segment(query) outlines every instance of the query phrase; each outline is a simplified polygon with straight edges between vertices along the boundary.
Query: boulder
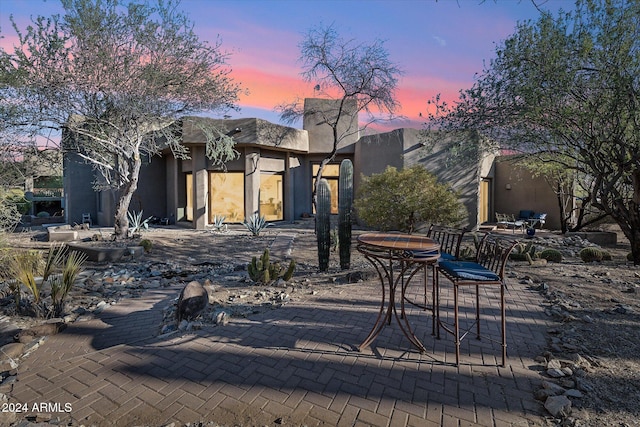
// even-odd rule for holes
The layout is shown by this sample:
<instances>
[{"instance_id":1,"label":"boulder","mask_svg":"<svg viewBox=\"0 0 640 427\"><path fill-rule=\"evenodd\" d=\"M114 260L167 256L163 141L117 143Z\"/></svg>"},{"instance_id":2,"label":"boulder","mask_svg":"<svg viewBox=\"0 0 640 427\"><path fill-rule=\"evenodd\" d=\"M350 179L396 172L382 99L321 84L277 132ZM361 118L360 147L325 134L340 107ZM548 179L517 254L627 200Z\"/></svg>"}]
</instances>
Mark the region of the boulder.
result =
<instances>
[{"instance_id":1,"label":"boulder","mask_svg":"<svg viewBox=\"0 0 640 427\"><path fill-rule=\"evenodd\" d=\"M551 396L546 399L544 406L549 413L555 417L565 417L570 415L572 410L572 403L566 396L562 395L563 396Z\"/></svg>"},{"instance_id":2,"label":"boulder","mask_svg":"<svg viewBox=\"0 0 640 427\"><path fill-rule=\"evenodd\" d=\"M178 300L176 314L178 322L180 322L184 319L189 320L195 319L202 310L207 306L208 300L208 294L205 288L197 281L190 281L183 289Z\"/></svg>"}]
</instances>

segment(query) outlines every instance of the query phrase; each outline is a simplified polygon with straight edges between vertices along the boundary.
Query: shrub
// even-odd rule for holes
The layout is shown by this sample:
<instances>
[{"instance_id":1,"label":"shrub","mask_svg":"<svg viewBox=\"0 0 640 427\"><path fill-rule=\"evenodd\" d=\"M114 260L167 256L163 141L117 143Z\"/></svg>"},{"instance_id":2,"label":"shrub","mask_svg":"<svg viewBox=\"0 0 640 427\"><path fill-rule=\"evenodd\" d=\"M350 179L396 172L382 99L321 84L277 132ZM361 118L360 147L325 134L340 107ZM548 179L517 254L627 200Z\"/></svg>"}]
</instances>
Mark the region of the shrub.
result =
<instances>
[{"instance_id":1,"label":"shrub","mask_svg":"<svg viewBox=\"0 0 640 427\"><path fill-rule=\"evenodd\" d=\"M35 279L41 269L43 264L43 260L40 252L36 250L29 250L27 251L15 251L10 262L10 274L14 277L9 282L9 287L13 294L16 306L16 309L19 313L21 309L21 292L20 285L24 286L31 292L33 299L33 305L38 315L42 314L40 303L41 285Z\"/></svg>"},{"instance_id":2,"label":"shrub","mask_svg":"<svg viewBox=\"0 0 640 427\"><path fill-rule=\"evenodd\" d=\"M48 212L44 211L41 211L36 214L36 216L39 218L46 218L50 217L50 214Z\"/></svg>"},{"instance_id":3,"label":"shrub","mask_svg":"<svg viewBox=\"0 0 640 427\"><path fill-rule=\"evenodd\" d=\"M560 262L563 260L563 256L561 252L559 250L551 248L546 248L548 249L545 249L539 253L539 258L544 259L551 262Z\"/></svg>"},{"instance_id":4,"label":"shrub","mask_svg":"<svg viewBox=\"0 0 640 427\"><path fill-rule=\"evenodd\" d=\"M10 276L10 260L12 256L12 251L9 245L7 238L6 232L0 228L0 281L7 280Z\"/></svg>"},{"instance_id":5,"label":"shrub","mask_svg":"<svg viewBox=\"0 0 640 427\"><path fill-rule=\"evenodd\" d=\"M15 204L7 203L5 199L0 198L0 230L11 232L13 231L20 221L21 215Z\"/></svg>"},{"instance_id":6,"label":"shrub","mask_svg":"<svg viewBox=\"0 0 640 427\"><path fill-rule=\"evenodd\" d=\"M26 199L25 196L24 191L17 189L10 189L5 192L2 192L3 194L2 198L4 203L14 206L19 215L23 215L26 214L31 206L32 202Z\"/></svg>"},{"instance_id":7,"label":"shrub","mask_svg":"<svg viewBox=\"0 0 640 427\"><path fill-rule=\"evenodd\" d=\"M438 183L437 178L420 165L398 171L395 167L388 167L383 173L364 178L354 203L358 218L367 225L382 230L394 230L405 231L410 233L416 229L419 225L433 223L456 225L463 219L463 209L457 193L453 191L449 185Z\"/></svg>"}]
</instances>

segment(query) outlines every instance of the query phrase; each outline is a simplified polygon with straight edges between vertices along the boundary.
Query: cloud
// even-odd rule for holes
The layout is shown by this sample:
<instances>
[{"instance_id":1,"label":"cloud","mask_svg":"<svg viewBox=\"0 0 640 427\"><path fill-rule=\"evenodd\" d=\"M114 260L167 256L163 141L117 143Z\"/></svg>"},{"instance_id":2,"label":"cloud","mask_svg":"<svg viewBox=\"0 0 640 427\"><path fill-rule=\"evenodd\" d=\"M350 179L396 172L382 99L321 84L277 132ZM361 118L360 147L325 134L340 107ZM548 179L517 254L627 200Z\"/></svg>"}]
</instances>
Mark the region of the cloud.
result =
<instances>
[{"instance_id":1,"label":"cloud","mask_svg":"<svg viewBox=\"0 0 640 427\"><path fill-rule=\"evenodd\" d=\"M437 36L433 36L433 38L439 46L443 47L447 45L447 43L445 39L441 37Z\"/></svg>"}]
</instances>

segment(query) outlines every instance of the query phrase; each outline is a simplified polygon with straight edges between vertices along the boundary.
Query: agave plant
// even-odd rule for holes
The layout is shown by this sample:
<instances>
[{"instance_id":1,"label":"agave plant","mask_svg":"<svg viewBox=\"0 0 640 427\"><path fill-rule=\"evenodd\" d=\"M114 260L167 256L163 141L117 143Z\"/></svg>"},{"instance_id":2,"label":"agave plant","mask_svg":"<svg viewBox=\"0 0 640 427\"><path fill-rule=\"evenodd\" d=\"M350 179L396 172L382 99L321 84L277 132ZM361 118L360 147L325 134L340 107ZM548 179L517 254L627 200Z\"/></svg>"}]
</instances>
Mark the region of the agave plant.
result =
<instances>
[{"instance_id":1,"label":"agave plant","mask_svg":"<svg viewBox=\"0 0 640 427\"><path fill-rule=\"evenodd\" d=\"M128 221L129 225L129 231L132 236L138 234L144 230L148 230L149 225L149 221L154 217L152 215L146 219L142 220L143 214L142 210L139 212L127 212Z\"/></svg>"},{"instance_id":2,"label":"agave plant","mask_svg":"<svg viewBox=\"0 0 640 427\"><path fill-rule=\"evenodd\" d=\"M212 227L214 231L226 231L228 225L224 224L225 220L226 220L226 216L220 215L222 216L215 215L213 219Z\"/></svg>"},{"instance_id":3,"label":"agave plant","mask_svg":"<svg viewBox=\"0 0 640 427\"><path fill-rule=\"evenodd\" d=\"M243 222L244 226L251 232L253 236L259 236L260 232L271 224L266 221L265 216L260 216L258 212L256 212Z\"/></svg>"}]
</instances>

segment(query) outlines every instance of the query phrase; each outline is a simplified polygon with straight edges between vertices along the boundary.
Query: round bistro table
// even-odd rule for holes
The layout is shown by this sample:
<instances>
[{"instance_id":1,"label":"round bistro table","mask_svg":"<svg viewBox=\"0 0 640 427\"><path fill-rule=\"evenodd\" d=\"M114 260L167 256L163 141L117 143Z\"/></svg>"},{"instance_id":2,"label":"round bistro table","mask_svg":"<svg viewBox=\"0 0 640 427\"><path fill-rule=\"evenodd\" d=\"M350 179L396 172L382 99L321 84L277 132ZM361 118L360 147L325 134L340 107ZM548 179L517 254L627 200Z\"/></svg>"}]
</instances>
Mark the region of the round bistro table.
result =
<instances>
[{"instance_id":1,"label":"round bistro table","mask_svg":"<svg viewBox=\"0 0 640 427\"><path fill-rule=\"evenodd\" d=\"M359 349L361 351L370 345L373 340L378 336L385 325L390 325L393 317L408 340L421 352L426 352L426 348L415 335L406 315L404 306L406 289L411 278L419 271L424 270L426 275L426 264L435 265L440 255L439 251L440 245L435 240L421 236L398 233L366 233L359 236L357 240L357 248L375 268L380 279L382 295L380 307L376 321L367 338L360 344ZM397 310L395 295L400 283L400 311ZM403 279L408 275L407 281Z\"/></svg>"}]
</instances>

